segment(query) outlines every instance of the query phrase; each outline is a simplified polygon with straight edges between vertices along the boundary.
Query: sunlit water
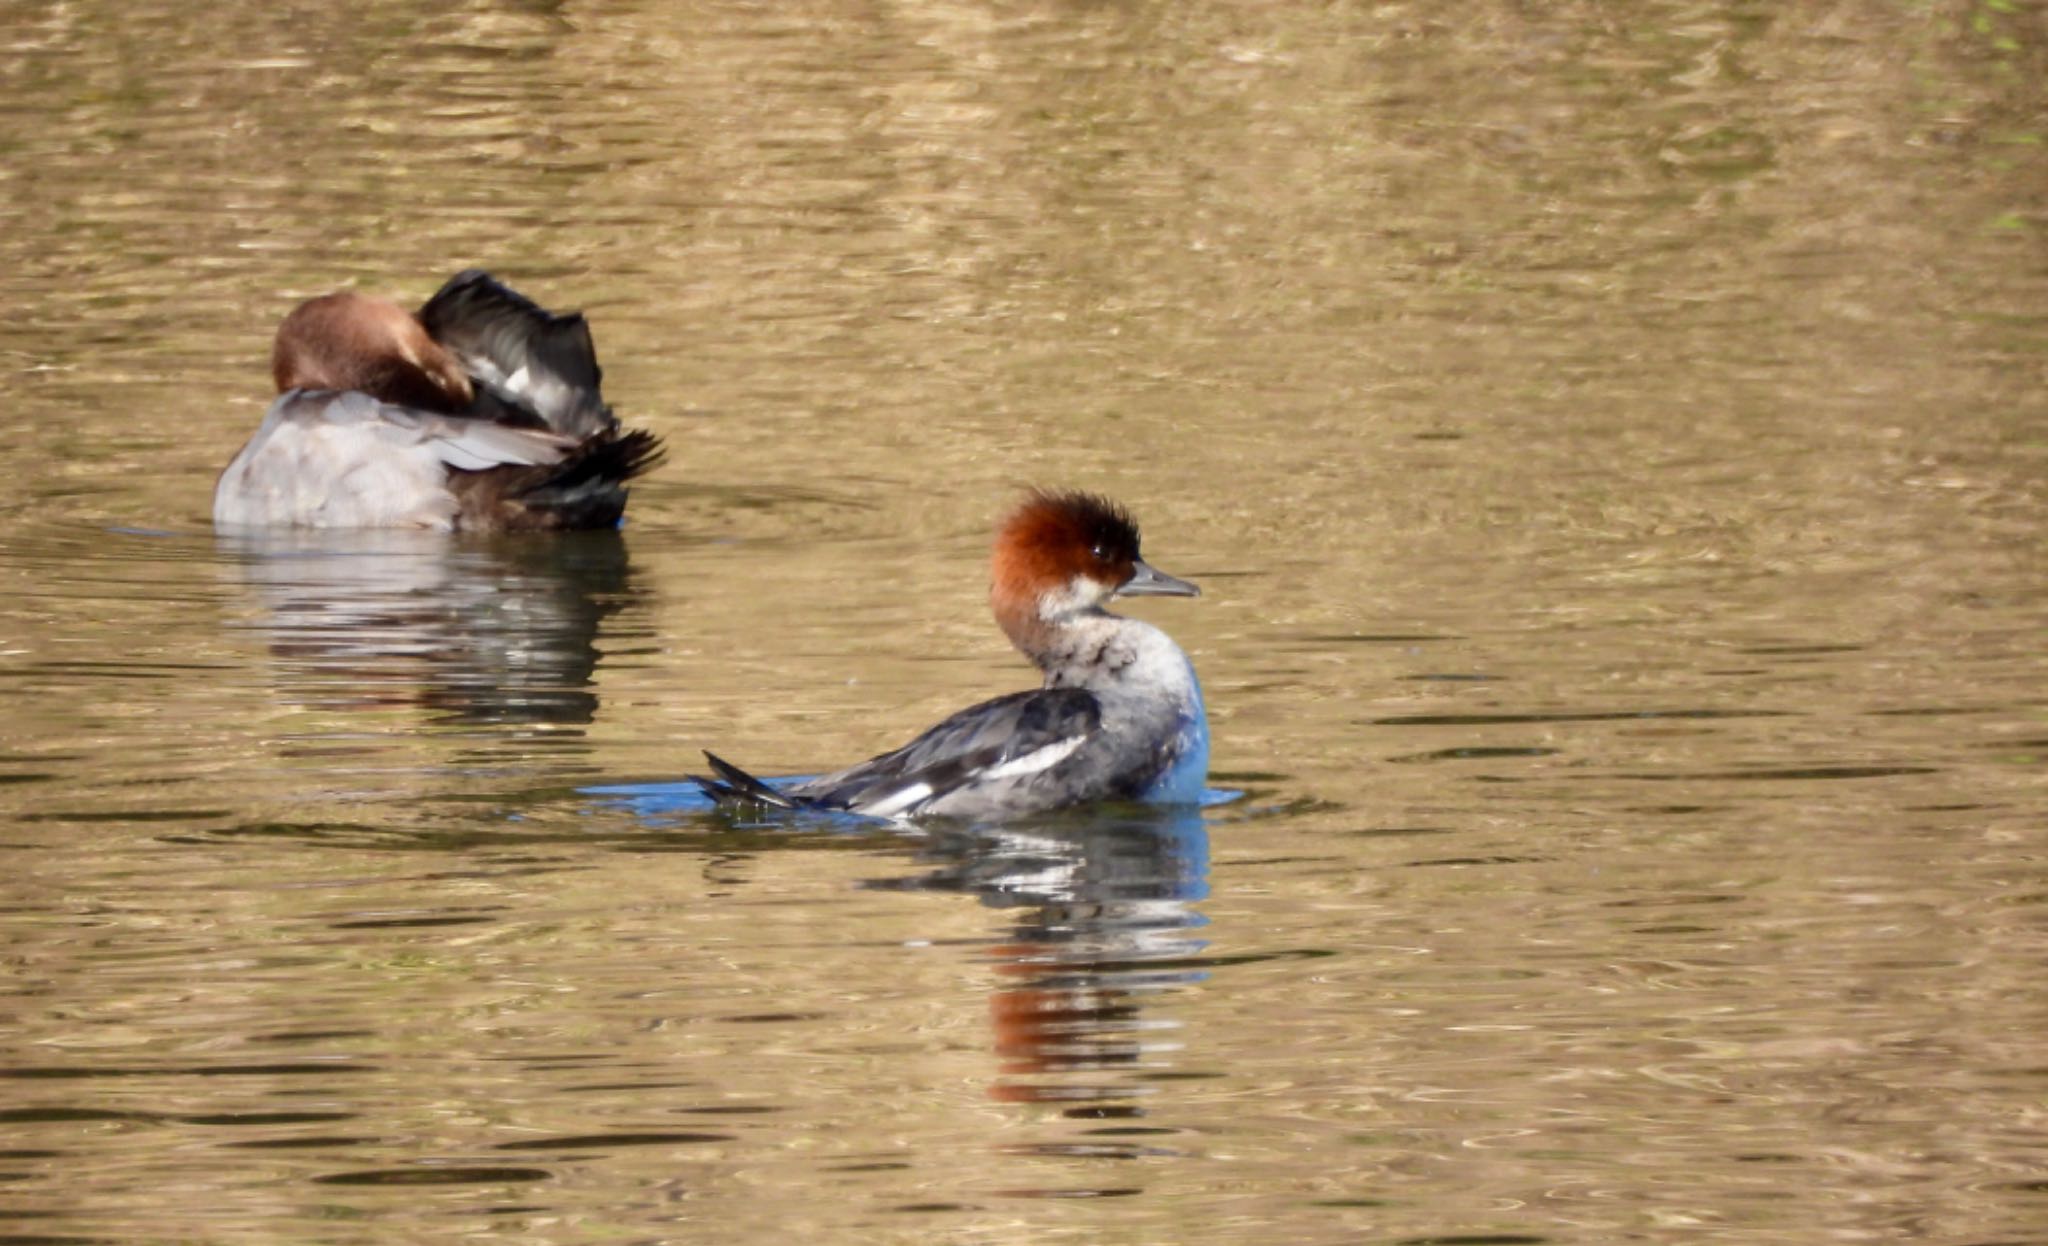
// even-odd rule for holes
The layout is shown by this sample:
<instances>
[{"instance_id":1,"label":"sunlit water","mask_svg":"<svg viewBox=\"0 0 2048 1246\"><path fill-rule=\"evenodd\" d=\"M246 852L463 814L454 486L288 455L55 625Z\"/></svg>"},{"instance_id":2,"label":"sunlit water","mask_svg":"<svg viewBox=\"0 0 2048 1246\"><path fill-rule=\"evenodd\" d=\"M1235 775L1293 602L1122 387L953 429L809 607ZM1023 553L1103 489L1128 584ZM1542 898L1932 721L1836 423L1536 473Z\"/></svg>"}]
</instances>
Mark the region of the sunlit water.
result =
<instances>
[{"instance_id":1,"label":"sunlit water","mask_svg":"<svg viewBox=\"0 0 2048 1246\"><path fill-rule=\"evenodd\" d=\"M2048 1241L2048 322L2041 12L2036 4L1508 6L467 5L19 5L0 16L0 349L8 446L1 566L0 1242L1580 1242ZM268 333L296 298L347 283L416 300L471 263L594 321L612 403L672 445L617 534L491 543L386 534L217 540L205 522L214 474L262 413ZM1212 803L920 832L842 822L756 823L710 813L685 783L705 746L767 773L814 772L892 746L951 709L1031 682L985 613L989 525L1028 482L1103 489L1138 512L1150 562L1204 585L1203 599L1136 604L1195 656L1215 718Z\"/></svg>"}]
</instances>

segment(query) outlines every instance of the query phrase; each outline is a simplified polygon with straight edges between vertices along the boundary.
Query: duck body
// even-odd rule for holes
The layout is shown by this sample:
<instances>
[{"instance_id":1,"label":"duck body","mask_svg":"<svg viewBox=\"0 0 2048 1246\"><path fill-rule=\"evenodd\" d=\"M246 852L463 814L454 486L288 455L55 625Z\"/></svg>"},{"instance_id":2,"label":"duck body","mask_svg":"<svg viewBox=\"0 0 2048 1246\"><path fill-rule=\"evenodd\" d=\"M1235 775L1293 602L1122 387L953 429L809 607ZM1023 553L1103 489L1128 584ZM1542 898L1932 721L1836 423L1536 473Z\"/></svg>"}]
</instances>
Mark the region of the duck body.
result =
<instances>
[{"instance_id":1,"label":"duck body","mask_svg":"<svg viewBox=\"0 0 2048 1246\"><path fill-rule=\"evenodd\" d=\"M717 778L697 780L714 801L846 812L891 819L931 817L1000 819L1111 799L1186 805L1200 801L1207 775L1209 733L1200 683L1185 652L1157 626L1110 613L1103 605L1114 596L1198 594L1194 585L1156 571L1139 559L1136 527L1120 507L1090 494L1036 492L1004 524L997 537L991 598L999 623L1045 676L1041 687L991 699L950 716L900 748L835 773L777 788L712 754L705 754Z\"/></svg>"},{"instance_id":2,"label":"duck body","mask_svg":"<svg viewBox=\"0 0 2048 1246\"><path fill-rule=\"evenodd\" d=\"M385 300L345 291L302 303L280 326L272 354L278 398L217 481L212 514L217 527L418 528L483 531L605 528L621 522L628 484L659 461L660 442L645 430L623 431L600 394L601 375L587 323L580 314L551 314L477 269L453 278L414 315Z\"/></svg>"}]
</instances>

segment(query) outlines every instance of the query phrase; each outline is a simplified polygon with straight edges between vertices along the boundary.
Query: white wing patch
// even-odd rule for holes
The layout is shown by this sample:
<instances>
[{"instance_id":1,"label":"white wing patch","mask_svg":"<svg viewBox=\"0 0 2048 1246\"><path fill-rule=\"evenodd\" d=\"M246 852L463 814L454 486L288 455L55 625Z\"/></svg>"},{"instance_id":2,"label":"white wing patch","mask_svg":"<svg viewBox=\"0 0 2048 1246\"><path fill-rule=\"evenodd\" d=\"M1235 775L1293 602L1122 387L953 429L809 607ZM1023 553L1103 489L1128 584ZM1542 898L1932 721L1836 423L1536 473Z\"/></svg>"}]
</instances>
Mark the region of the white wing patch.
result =
<instances>
[{"instance_id":1,"label":"white wing patch","mask_svg":"<svg viewBox=\"0 0 2048 1246\"><path fill-rule=\"evenodd\" d=\"M1086 733L1065 738L972 775L971 782L977 783L994 780L1014 779L1045 772L1075 752L1087 739ZM869 816L886 819L907 816L933 796L935 791L929 783L917 782L890 793L875 802L858 806L854 811Z\"/></svg>"},{"instance_id":2,"label":"white wing patch","mask_svg":"<svg viewBox=\"0 0 2048 1246\"><path fill-rule=\"evenodd\" d=\"M1046 771L1070 755L1084 743L1086 735L1075 735L1042 747L982 772L977 778L990 780L1021 777Z\"/></svg>"},{"instance_id":3,"label":"white wing patch","mask_svg":"<svg viewBox=\"0 0 2048 1246\"><path fill-rule=\"evenodd\" d=\"M929 784L917 783L892 794L881 802L860 808L856 811L866 815L881 818L893 818L929 797L933 790Z\"/></svg>"}]
</instances>

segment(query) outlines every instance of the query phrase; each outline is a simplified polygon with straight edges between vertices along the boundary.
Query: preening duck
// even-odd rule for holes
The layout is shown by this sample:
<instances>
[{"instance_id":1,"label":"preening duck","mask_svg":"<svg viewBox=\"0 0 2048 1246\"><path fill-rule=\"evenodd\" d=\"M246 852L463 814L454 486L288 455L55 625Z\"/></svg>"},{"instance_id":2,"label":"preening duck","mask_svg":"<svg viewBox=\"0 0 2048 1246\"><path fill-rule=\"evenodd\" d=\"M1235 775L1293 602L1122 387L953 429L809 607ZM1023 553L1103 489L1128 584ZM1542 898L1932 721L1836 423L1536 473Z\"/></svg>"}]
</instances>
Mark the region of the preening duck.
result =
<instances>
[{"instance_id":1,"label":"preening duck","mask_svg":"<svg viewBox=\"0 0 2048 1246\"><path fill-rule=\"evenodd\" d=\"M214 498L214 522L221 527L404 527L472 531L606 528L621 522L629 482L657 464L661 442L646 430L623 430L600 393L601 373L587 322L580 313L552 314L478 269L452 277L415 315L384 299L343 290L296 307L280 326L273 347L273 377L279 394L258 429L221 473Z\"/></svg>"}]
</instances>

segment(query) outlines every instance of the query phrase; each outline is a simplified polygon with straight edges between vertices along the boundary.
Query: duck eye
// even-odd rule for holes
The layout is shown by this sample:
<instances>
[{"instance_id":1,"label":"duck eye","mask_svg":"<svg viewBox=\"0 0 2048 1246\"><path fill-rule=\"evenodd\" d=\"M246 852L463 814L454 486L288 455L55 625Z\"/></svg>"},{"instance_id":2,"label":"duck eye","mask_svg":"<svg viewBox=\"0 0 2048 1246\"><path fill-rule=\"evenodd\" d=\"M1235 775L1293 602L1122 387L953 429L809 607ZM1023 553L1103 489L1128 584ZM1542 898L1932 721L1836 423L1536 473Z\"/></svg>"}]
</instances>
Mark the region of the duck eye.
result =
<instances>
[{"instance_id":1,"label":"duck eye","mask_svg":"<svg viewBox=\"0 0 2048 1246\"><path fill-rule=\"evenodd\" d=\"M1106 544L1101 542L1097 542L1092 546L1091 553L1093 558L1099 562L1104 562L1108 561L1108 556Z\"/></svg>"}]
</instances>

